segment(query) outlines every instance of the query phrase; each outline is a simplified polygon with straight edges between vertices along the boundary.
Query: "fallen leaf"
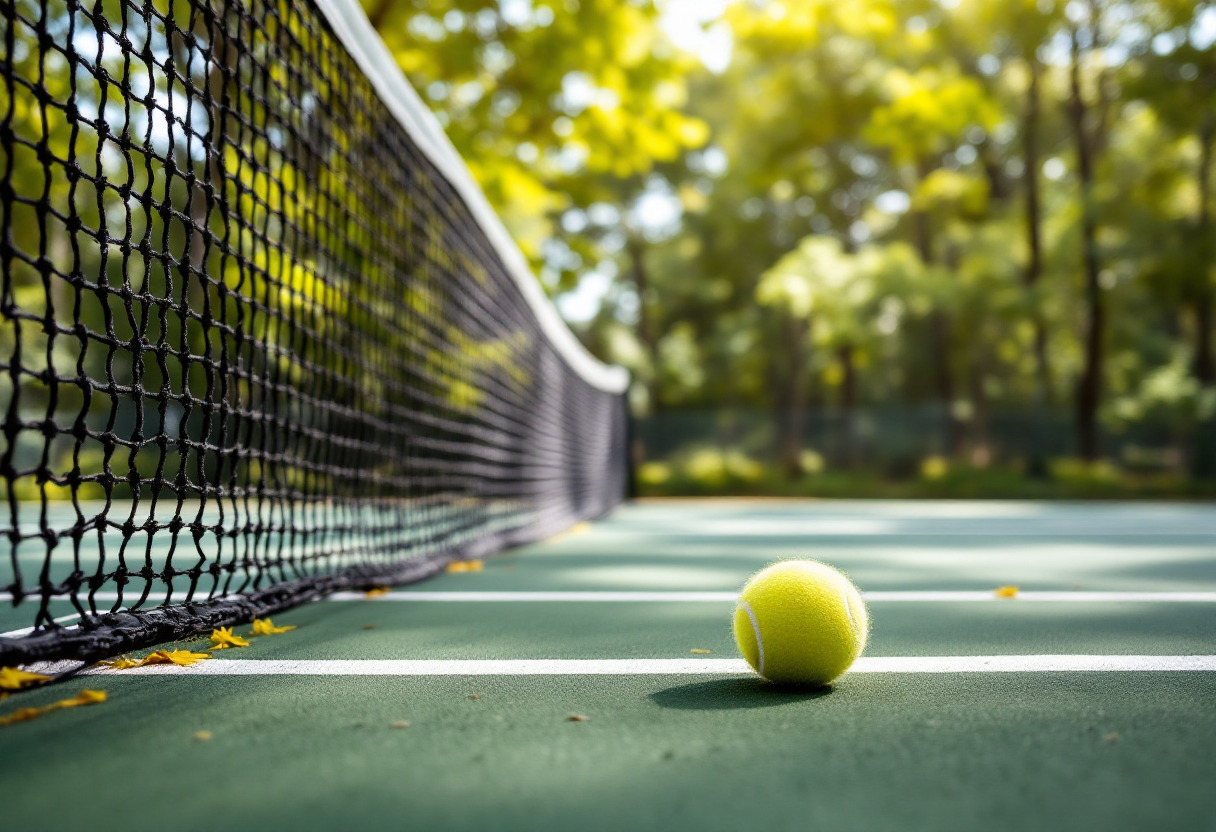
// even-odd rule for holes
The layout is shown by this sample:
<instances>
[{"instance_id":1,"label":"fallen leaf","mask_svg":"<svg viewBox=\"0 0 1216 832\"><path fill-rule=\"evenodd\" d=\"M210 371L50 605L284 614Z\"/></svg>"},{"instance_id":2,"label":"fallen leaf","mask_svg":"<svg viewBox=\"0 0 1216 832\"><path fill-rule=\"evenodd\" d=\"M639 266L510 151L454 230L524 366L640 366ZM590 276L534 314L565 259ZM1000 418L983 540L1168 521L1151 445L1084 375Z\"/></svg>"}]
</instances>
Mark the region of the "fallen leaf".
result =
<instances>
[{"instance_id":1,"label":"fallen leaf","mask_svg":"<svg viewBox=\"0 0 1216 832\"><path fill-rule=\"evenodd\" d=\"M255 618L252 623L252 631L250 635L258 636L280 634L295 629L296 625L286 626L274 626L270 618L260 619Z\"/></svg>"},{"instance_id":2,"label":"fallen leaf","mask_svg":"<svg viewBox=\"0 0 1216 832\"><path fill-rule=\"evenodd\" d=\"M1113 743L1119 741L1120 735L1116 732L1111 732L1104 736L1104 741L1108 743Z\"/></svg>"},{"instance_id":3,"label":"fallen leaf","mask_svg":"<svg viewBox=\"0 0 1216 832\"><path fill-rule=\"evenodd\" d=\"M206 653L197 653L186 650L176 650L170 651L160 650L153 653L143 659L139 665L173 664L180 666L190 666L204 660L211 659L210 655Z\"/></svg>"},{"instance_id":4,"label":"fallen leaf","mask_svg":"<svg viewBox=\"0 0 1216 832\"><path fill-rule=\"evenodd\" d=\"M231 648L241 648L250 646L250 642L239 636L234 635L231 628L218 628L213 630L210 638L213 643L209 650L217 650Z\"/></svg>"},{"instance_id":5,"label":"fallen leaf","mask_svg":"<svg viewBox=\"0 0 1216 832\"><path fill-rule=\"evenodd\" d=\"M50 680L49 676L20 670L16 668L0 668L0 690L15 691L42 684Z\"/></svg>"},{"instance_id":6,"label":"fallen leaf","mask_svg":"<svg viewBox=\"0 0 1216 832\"><path fill-rule=\"evenodd\" d=\"M590 720L590 718L584 715L576 714L572 714L566 717L566 721L577 722L585 722Z\"/></svg>"},{"instance_id":7,"label":"fallen leaf","mask_svg":"<svg viewBox=\"0 0 1216 832\"><path fill-rule=\"evenodd\" d=\"M999 598L1011 599L1016 597L1019 591L1019 587L1015 586L1003 586L994 590L994 595Z\"/></svg>"},{"instance_id":8,"label":"fallen leaf","mask_svg":"<svg viewBox=\"0 0 1216 832\"><path fill-rule=\"evenodd\" d=\"M472 694L468 695L468 699L475 700L480 699L480 696L475 694Z\"/></svg>"},{"instance_id":9,"label":"fallen leaf","mask_svg":"<svg viewBox=\"0 0 1216 832\"><path fill-rule=\"evenodd\" d=\"M22 708L4 717L0 717L0 727L37 718L50 710L50 706L45 706L40 708L32 707Z\"/></svg>"},{"instance_id":10,"label":"fallen leaf","mask_svg":"<svg viewBox=\"0 0 1216 832\"><path fill-rule=\"evenodd\" d=\"M397 721L392 723L392 727L398 729L402 729L410 727L410 722L406 721Z\"/></svg>"},{"instance_id":11,"label":"fallen leaf","mask_svg":"<svg viewBox=\"0 0 1216 832\"><path fill-rule=\"evenodd\" d=\"M371 630L375 629L375 625L369 624L364 624L361 629L367 630Z\"/></svg>"},{"instance_id":12,"label":"fallen leaf","mask_svg":"<svg viewBox=\"0 0 1216 832\"><path fill-rule=\"evenodd\" d=\"M552 536L545 541L546 544L552 544L560 542L568 538L584 534L590 531L592 525L588 522L581 522L566 530L558 533Z\"/></svg>"},{"instance_id":13,"label":"fallen leaf","mask_svg":"<svg viewBox=\"0 0 1216 832\"><path fill-rule=\"evenodd\" d=\"M0 727L37 718L45 714L56 710L106 702L106 691L83 690L74 697L39 707L22 708L4 717L0 717Z\"/></svg>"},{"instance_id":14,"label":"fallen leaf","mask_svg":"<svg viewBox=\"0 0 1216 832\"><path fill-rule=\"evenodd\" d=\"M711 650L698 648L692 648L690 651L691 654L706 655L713 653Z\"/></svg>"},{"instance_id":15,"label":"fallen leaf","mask_svg":"<svg viewBox=\"0 0 1216 832\"><path fill-rule=\"evenodd\" d=\"M109 667L120 670L142 666L146 660L142 660L144 661L133 659L130 655L124 654L114 659L98 662L99 665Z\"/></svg>"}]
</instances>

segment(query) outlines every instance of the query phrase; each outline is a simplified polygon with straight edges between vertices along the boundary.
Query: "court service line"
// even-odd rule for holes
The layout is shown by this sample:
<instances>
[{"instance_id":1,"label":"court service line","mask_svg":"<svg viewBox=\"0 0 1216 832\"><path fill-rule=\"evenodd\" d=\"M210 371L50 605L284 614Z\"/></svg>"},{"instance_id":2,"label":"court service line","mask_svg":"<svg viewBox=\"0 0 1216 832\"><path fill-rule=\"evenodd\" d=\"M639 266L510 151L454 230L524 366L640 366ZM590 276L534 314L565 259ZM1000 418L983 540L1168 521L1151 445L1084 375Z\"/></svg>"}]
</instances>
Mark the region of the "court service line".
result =
<instances>
[{"instance_id":1,"label":"court service line","mask_svg":"<svg viewBox=\"0 0 1216 832\"><path fill-rule=\"evenodd\" d=\"M357 676L553 676L726 675L751 674L748 664L740 659L511 660L243 660L211 659L192 666L156 665L120 670L94 667L81 675L184 675ZM1216 655L1192 656L1096 655L1010 655L1002 656L862 657L854 664L849 673L928 674L1058 672L1216 672Z\"/></svg>"},{"instance_id":2,"label":"court service line","mask_svg":"<svg viewBox=\"0 0 1216 832\"><path fill-rule=\"evenodd\" d=\"M732 603L739 597L736 591L415 591L405 590L370 595L364 592L345 591L328 595L325 600L337 602L365 601L414 602L692 602ZM1167 603L1216 603L1216 591L1046 591L1024 590L1011 597L998 596L991 590L872 590L862 592L863 598L870 602L1007 602L1014 601L1043 602L1141 602ZM102 591L94 594L95 603L112 603L119 600L119 593ZM151 598L144 608L159 606L160 599ZM123 597L129 601L138 598L138 593L126 593ZM173 599L179 604L185 597L180 593ZM204 595L196 595L195 601L207 600ZM53 600L69 600L66 596L55 596ZM71 615L55 621L70 620Z\"/></svg>"},{"instance_id":3,"label":"court service line","mask_svg":"<svg viewBox=\"0 0 1216 832\"><path fill-rule=\"evenodd\" d=\"M697 602L732 603L738 599L738 592L729 591L483 591L400 591L371 596L360 592L339 592L327 597L329 601L344 602L366 600L408 602ZM1113 602L1216 603L1216 591L1143 592L1101 591L1020 591L1012 598L998 596L991 590L974 591L862 591L863 598L869 602L995 602L1008 603L1012 601L1049 602Z\"/></svg>"}]
</instances>

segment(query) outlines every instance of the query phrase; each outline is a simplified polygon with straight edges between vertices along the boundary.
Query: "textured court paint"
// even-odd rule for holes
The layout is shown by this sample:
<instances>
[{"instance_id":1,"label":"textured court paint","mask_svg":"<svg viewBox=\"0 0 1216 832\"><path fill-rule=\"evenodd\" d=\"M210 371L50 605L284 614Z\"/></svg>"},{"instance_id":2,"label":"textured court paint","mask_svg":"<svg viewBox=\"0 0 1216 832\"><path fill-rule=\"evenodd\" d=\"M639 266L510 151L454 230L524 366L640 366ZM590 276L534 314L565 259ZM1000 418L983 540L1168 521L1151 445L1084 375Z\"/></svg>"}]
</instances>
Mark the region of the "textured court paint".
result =
<instances>
[{"instance_id":1,"label":"textured court paint","mask_svg":"<svg viewBox=\"0 0 1216 832\"><path fill-rule=\"evenodd\" d=\"M105 688L109 702L0 729L0 801L5 829L48 829L300 832L351 828L457 832L464 830L794 830L975 832L1216 830L1216 673L847 673L828 691L775 695L773 687L747 677L132 677L86 678L0 702L0 712L51 702L85 688ZM691 501L628 507L585 535L486 561L485 572L442 575L425 586L433 591L732 590L765 562L795 554L831 560L869 590L966 590L1010 584L1046 590L1216 591L1216 559L1211 536L1151 535L1155 529L1200 526L1216 514L1211 506ZM301 628L228 653L232 659L689 658L690 647L713 649L711 658L735 656L728 603L316 603L274 618ZM891 603L873 607L870 657L989 656L1004 654L1212 654L1216 617L1204 603L991 603ZM1018 517L1018 525L1070 521L1089 535L968 538L962 535L832 539L791 531L818 517L861 517L923 528L958 514ZM1104 524L1118 516L1146 531L1134 539L1103 536ZM775 521L786 534L750 535L741 530ZM698 533L709 518L736 530L712 536ZM0 616L10 630L24 623L4 604ZM209 743L192 739L199 729L214 732ZM590 722L566 722L569 713L586 714Z\"/></svg>"},{"instance_id":2,"label":"textured court paint","mask_svg":"<svg viewBox=\"0 0 1216 832\"><path fill-rule=\"evenodd\" d=\"M752 577L743 588L734 618L733 628L739 649L752 667L764 678L779 682L801 684L826 684L844 673L865 648L868 620L864 605L856 589L842 573L828 565L813 561L786 560L769 566Z\"/></svg>"},{"instance_id":3,"label":"textured court paint","mask_svg":"<svg viewBox=\"0 0 1216 832\"><path fill-rule=\"evenodd\" d=\"M366 593L337 593L325 600L344 603L369 601L383 602L466 603L697 603L730 604L737 600L738 592L494 592L428 591L409 590L367 598ZM1216 604L1216 592L1083 592L1024 591L1013 598L998 597L991 591L879 591L861 592L862 599L867 603L958 603L991 602L1005 605L1043 602L1064 604L1109 603L1144 604ZM79 613L71 613L54 620L69 626L79 618ZM27 627L0 633L0 636L18 636L31 632L32 628ZM98 592L97 602L107 600Z\"/></svg>"},{"instance_id":4,"label":"textured court paint","mask_svg":"<svg viewBox=\"0 0 1216 832\"><path fill-rule=\"evenodd\" d=\"M739 656L732 633L732 605L695 604L397 604L370 602L308 605L274 618L277 624L298 625L298 629L279 636L256 639L250 649L225 651L222 658L306 660L313 659L688 659L692 648L711 650L710 658ZM876 608L866 653L883 656L1038 654L1212 654L1216 643L1216 617L1206 605L1102 604L1061 605L975 604L896 604Z\"/></svg>"},{"instance_id":5,"label":"textured court paint","mask_svg":"<svg viewBox=\"0 0 1216 832\"><path fill-rule=\"evenodd\" d=\"M130 677L105 679L109 702L0 729L0 785L5 829L307 832L333 830L658 832L662 830L897 832L1209 830L1216 790L1216 674L1063 674L889 675L847 674L830 691L784 692L753 678L690 678L681 676L416 678ZM32 694L22 702L41 704L101 682L93 677ZM208 743L192 738L200 729L213 733ZM566 722L570 713L586 714L588 722Z\"/></svg>"}]
</instances>

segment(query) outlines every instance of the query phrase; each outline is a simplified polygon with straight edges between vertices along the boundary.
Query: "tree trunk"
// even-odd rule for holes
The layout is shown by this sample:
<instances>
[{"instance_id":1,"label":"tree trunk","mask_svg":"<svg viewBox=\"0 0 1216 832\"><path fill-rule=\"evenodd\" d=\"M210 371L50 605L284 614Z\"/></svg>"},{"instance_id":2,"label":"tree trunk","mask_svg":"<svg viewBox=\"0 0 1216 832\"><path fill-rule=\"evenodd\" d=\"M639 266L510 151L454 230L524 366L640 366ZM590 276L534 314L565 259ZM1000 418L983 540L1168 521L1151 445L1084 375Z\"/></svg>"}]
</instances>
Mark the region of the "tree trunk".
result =
<instances>
[{"instance_id":1,"label":"tree trunk","mask_svg":"<svg viewBox=\"0 0 1216 832\"><path fill-rule=\"evenodd\" d=\"M1099 279L1100 270L1096 240L1096 221L1093 203L1093 189L1096 143L1089 133L1089 110L1081 88L1080 46L1077 30L1073 28L1071 42L1069 115L1077 156L1077 169L1082 203L1081 234L1083 251L1082 262L1085 283L1084 366L1077 388L1076 405L1076 424L1078 453L1084 460L1093 461L1099 457L1098 412L1102 395L1105 323L1104 299Z\"/></svg>"},{"instance_id":2,"label":"tree trunk","mask_svg":"<svg viewBox=\"0 0 1216 832\"><path fill-rule=\"evenodd\" d=\"M970 461L975 468L987 468L991 461L990 432L990 409L985 382L985 362L981 354L976 354L971 366L970 379L970 393L973 406L973 411L970 424Z\"/></svg>"},{"instance_id":3,"label":"tree trunk","mask_svg":"<svg viewBox=\"0 0 1216 832\"><path fill-rule=\"evenodd\" d=\"M1024 275L1024 282L1032 307L1033 345L1035 372L1027 471L1028 475L1038 480L1047 475L1045 439L1050 383L1050 371L1047 356L1047 332L1035 293L1043 272L1041 201L1039 186L1039 162L1038 131L1040 111L1040 88L1041 66L1033 57L1028 61L1029 81L1022 130L1026 200L1025 207L1026 231L1029 257Z\"/></svg>"},{"instance_id":4,"label":"tree trunk","mask_svg":"<svg viewBox=\"0 0 1216 832\"><path fill-rule=\"evenodd\" d=\"M1213 326L1213 293L1210 281L1210 268L1216 248L1211 238L1210 206L1211 196L1210 170L1216 133L1216 114L1209 114L1200 132L1201 149L1198 173L1199 206L1196 238L1201 246L1198 261L1201 271L1195 307L1196 339L1194 373L1197 380L1206 387L1216 381L1216 363L1213 356L1212 330ZM1216 423L1209 419L1196 424L1190 467L1192 473L1196 478L1208 479L1216 475Z\"/></svg>"},{"instance_id":5,"label":"tree trunk","mask_svg":"<svg viewBox=\"0 0 1216 832\"><path fill-rule=\"evenodd\" d=\"M856 406L856 368L854 359L855 349L852 344L846 344L839 349L838 354L843 369L840 402L841 408L847 413L853 411Z\"/></svg>"},{"instance_id":6,"label":"tree trunk","mask_svg":"<svg viewBox=\"0 0 1216 832\"><path fill-rule=\"evenodd\" d=\"M657 412L662 409L662 383L658 353L658 339L648 307L647 298L649 291L649 276L644 258L646 249L643 241L637 234L629 234L627 241L627 249L631 264L633 279L638 300L638 312L637 335L639 340L646 352L651 368L652 379L649 388L649 404L652 412Z\"/></svg>"},{"instance_id":7,"label":"tree trunk","mask_svg":"<svg viewBox=\"0 0 1216 832\"><path fill-rule=\"evenodd\" d=\"M954 454L957 450L959 434L958 426L953 414L954 386L950 360L951 323L948 315L940 310L934 310L930 316L930 326L932 331L931 352L934 364L936 395L943 409L947 435L946 440L948 454ZM914 230L917 248L921 259L927 268L933 265L935 256L931 218L927 211L919 209L914 212ZM929 174L929 165L923 162L920 166L920 176L922 180Z\"/></svg>"},{"instance_id":8,"label":"tree trunk","mask_svg":"<svg viewBox=\"0 0 1216 832\"><path fill-rule=\"evenodd\" d=\"M1216 116L1208 115L1200 134L1200 157L1198 171L1199 208L1196 223L1196 238L1202 247L1199 262L1200 268L1205 270L1200 275L1195 301L1196 341L1194 363L1194 375L1201 384L1209 385L1216 381L1216 358L1213 354L1213 292L1205 266L1211 263L1213 245L1210 239L1210 172L1216 128Z\"/></svg>"},{"instance_id":9,"label":"tree trunk","mask_svg":"<svg viewBox=\"0 0 1216 832\"><path fill-rule=\"evenodd\" d=\"M802 454L802 439L807 335L809 323L787 312L784 321L786 352L786 377L781 387L783 392L780 455L782 468L790 479L798 479L803 475Z\"/></svg>"},{"instance_id":10,"label":"tree trunk","mask_svg":"<svg viewBox=\"0 0 1216 832\"><path fill-rule=\"evenodd\" d=\"M857 377L855 355L855 347L851 344L846 344L840 348L838 353L843 372L841 386L840 403L843 419L844 436L846 445L844 457L852 470L860 465L860 449L858 445L856 418L857 394Z\"/></svg>"}]
</instances>

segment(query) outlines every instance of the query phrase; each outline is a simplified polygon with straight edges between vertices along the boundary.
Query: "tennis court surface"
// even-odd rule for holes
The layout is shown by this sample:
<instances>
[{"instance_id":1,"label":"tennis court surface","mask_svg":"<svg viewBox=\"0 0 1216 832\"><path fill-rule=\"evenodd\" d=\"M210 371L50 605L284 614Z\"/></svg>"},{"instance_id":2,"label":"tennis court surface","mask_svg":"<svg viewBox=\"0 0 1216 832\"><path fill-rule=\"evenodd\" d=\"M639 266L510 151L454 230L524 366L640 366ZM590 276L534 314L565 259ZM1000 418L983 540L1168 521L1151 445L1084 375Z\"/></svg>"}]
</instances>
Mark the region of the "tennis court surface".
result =
<instances>
[{"instance_id":1,"label":"tennis court surface","mask_svg":"<svg viewBox=\"0 0 1216 832\"><path fill-rule=\"evenodd\" d=\"M59 828L458 829L1216 829L1216 515L1208 506L736 501L670 501L628 505L608 519L488 560L481 571L450 573L373 598L351 592L274 617L298 628L187 668L107 671L22 695L21 705L42 704L87 688L108 691L105 705L62 712L0 730L0 770L7 826L44 826L52 813ZM776 689L741 671L730 631L733 593L751 572L777 558L817 557L845 569L866 593L874 625L866 659L828 690ZM996 598L993 587L1020 586L1014 599Z\"/></svg>"}]
</instances>

